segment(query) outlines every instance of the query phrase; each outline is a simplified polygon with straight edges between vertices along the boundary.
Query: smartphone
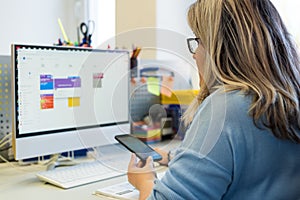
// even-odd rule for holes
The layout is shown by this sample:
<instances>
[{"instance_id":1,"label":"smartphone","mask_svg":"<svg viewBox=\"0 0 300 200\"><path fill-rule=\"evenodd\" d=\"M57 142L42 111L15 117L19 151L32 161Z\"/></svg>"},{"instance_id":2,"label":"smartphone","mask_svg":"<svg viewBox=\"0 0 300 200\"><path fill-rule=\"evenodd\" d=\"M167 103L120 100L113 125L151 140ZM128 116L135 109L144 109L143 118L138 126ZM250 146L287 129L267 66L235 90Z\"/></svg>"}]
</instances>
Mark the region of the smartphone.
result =
<instances>
[{"instance_id":1,"label":"smartphone","mask_svg":"<svg viewBox=\"0 0 300 200\"><path fill-rule=\"evenodd\" d=\"M162 159L162 156L153 149L148 145L142 141L138 138L129 134L122 134L124 135L119 135L115 136L115 138L118 142L124 146L130 151L134 153L144 162L150 156L152 156L153 160L154 161L158 161Z\"/></svg>"}]
</instances>

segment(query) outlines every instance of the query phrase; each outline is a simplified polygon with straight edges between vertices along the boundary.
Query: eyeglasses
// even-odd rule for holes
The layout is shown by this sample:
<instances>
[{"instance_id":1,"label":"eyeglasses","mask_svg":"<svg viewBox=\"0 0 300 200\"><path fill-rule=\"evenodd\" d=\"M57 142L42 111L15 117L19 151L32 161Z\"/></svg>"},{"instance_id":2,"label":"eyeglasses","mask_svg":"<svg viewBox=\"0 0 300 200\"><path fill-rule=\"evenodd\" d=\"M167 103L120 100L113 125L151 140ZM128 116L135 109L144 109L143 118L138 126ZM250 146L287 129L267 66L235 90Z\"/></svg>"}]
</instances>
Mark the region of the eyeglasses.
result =
<instances>
[{"instance_id":1,"label":"eyeglasses","mask_svg":"<svg viewBox=\"0 0 300 200\"><path fill-rule=\"evenodd\" d=\"M198 48L200 41L200 39L198 38L187 38L187 43L189 51L193 54L195 54L197 48Z\"/></svg>"}]
</instances>

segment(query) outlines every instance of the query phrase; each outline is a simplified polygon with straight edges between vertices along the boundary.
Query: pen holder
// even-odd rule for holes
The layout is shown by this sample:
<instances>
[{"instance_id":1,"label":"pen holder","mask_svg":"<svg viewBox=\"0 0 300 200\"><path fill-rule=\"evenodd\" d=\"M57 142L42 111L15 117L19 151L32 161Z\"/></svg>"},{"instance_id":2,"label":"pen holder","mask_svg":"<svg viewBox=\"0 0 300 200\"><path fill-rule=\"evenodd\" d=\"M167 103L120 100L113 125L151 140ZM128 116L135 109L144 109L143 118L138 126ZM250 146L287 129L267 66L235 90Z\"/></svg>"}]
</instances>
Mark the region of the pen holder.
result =
<instances>
[{"instance_id":1,"label":"pen holder","mask_svg":"<svg viewBox=\"0 0 300 200\"><path fill-rule=\"evenodd\" d=\"M138 63L137 58L131 58L130 61L130 66L131 74L131 78L133 78L137 77L137 69Z\"/></svg>"}]
</instances>

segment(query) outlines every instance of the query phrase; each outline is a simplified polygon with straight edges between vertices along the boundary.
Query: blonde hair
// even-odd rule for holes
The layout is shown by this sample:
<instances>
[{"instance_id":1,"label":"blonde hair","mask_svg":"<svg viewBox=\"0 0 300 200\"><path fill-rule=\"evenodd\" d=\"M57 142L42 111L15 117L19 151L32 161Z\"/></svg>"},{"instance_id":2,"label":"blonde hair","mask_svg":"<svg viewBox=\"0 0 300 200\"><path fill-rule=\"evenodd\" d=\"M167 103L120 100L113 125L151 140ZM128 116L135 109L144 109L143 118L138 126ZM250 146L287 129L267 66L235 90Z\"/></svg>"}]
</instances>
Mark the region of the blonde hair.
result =
<instances>
[{"instance_id":1,"label":"blonde hair","mask_svg":"<svg viewBox=\"0 0 300 200\"><path fill-rule=\"evenodd\" d=\"M292 40L280 16L272 3L268 0L199 0L191 5L188 14L188 22L195 35L200 38L201 43L206 51L205 65L204 66L199 95L192 103L183 117L186 124L190 123L198 107L201 103L209 94L212 89L222 84L226 89L226 91L239 90L253 95L253 100L249 109L249 112L252 116L256 125L259 119L263 119L263 125L271 130L276 137L283 139L288 139L300 143L300 137L296 132L300 127L300 114L299 110L300 88L300 67L299 56L295 44Z\"/></svg>"}]
</instances>

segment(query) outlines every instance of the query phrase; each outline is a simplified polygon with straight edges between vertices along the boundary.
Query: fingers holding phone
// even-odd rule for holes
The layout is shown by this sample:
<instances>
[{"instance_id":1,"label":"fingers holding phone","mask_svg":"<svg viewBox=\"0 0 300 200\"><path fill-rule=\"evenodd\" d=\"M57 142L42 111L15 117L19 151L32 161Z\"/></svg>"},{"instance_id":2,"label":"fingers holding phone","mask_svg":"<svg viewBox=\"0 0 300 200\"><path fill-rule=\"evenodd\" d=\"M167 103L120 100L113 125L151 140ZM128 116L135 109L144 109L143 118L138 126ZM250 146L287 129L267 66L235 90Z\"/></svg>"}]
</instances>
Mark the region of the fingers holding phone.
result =
<instances>
[{"instance_id":1,"label":"fingers holding phone","mask_svg":"<svg viewBox=\"0 0 300 200\"><path fill-rule=\"evenodd\" d=\"M137 161L137 156L133 153L130 160L128 167L128 174L127 172L128 181L135 187L140 191L142 191L146 189L149 189L149 184L151 184L152 185L156 177L156 174L154 170L152 157L148 157L145 162L139 161Z\"/></svg>"},{"instance_id":2,"label":"fingers holding phone","mask_svg":"<svg viewBox=\"0 0 300 200\"><path fill-rule=\"evenodd\" d=\"M154 148L154 150L162 156L162 159L157 162L162 165L166 165L167 166L169 162L168 155L168 151L163 150L159 148Z\"/></svg>"}]
</instances>

